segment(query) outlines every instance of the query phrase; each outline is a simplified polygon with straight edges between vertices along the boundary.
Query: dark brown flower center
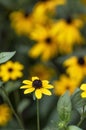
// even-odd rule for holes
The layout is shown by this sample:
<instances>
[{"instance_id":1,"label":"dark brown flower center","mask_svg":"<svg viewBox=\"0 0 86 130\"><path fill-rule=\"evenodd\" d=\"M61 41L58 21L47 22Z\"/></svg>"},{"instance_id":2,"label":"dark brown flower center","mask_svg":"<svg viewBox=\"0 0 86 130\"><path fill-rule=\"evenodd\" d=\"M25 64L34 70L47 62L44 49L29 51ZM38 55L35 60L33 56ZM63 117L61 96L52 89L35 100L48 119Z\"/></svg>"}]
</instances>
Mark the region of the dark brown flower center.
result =
<instances>
[{"instance_id":1,"label":"dark brown flower center","mask_svg":"<svg viewBox=\"0 0 86 130\"><path fill-rule=\"evenodd\" d=\"M25 18L27 18L31 15L30 14L29 12L25 12L24 15Z\"/></svg>"},{"instance_id":2,"label":"dark brown flower center","mask_svg":"<svg viewBox=\"0 0 86 130\"><path fill-rule=\"evenodd\" d=\"M83 57L79 57L81 58L78 58L78 64L80 65L84 65L85 63L85 61Z\"/></svg>"},{"instance_id":3,"label":"dark brown flower center","mask_svg":"<svg viewBox=\"0 0 86 130\"><path fill-rule=\"evenodd\" d=\"M66 90L69 90L70 88L70 86L66 86Z\"/></svg>"},{"instance_id":4,"label":"dark brown flower center","mask_svg":"<svg viewBox=\"0 0 86 130\"><path fill-rule=\"evenodd\" d=\"M11 72L14 70L11 68L9 68L8 71Z\"/></svg>"},{"instance_id":5,"label":"dark brown flower center","mask_svg":"<svg viewBox=\"0 0 86 130\"><path fill-rule=\"evenodd\" d=\"M37 79L33 81L32 86L36 89L43 87L42 86L42 81Z\"/></svg>"},{"instance_id":6,"label":"dark brown flower center","mask_svg":"<svg viewBox=\"0 0 86 130\"><path fill-rule=\"evenodd\" d=\"M47 37L45 40L45 41L47 44L51 44L52 40L51 37Z\"/></svg>"},{"instance_id":7,"label":"dark brown flower center","mask_svg":"<svg viewBox=\"0 0 86 130\"><path fill-rule=\"evenodd\" d=\"M66 20L67 24L71 24L72 22L72 21L71 17L67 17Z\"/></svg>"}]
</instances>

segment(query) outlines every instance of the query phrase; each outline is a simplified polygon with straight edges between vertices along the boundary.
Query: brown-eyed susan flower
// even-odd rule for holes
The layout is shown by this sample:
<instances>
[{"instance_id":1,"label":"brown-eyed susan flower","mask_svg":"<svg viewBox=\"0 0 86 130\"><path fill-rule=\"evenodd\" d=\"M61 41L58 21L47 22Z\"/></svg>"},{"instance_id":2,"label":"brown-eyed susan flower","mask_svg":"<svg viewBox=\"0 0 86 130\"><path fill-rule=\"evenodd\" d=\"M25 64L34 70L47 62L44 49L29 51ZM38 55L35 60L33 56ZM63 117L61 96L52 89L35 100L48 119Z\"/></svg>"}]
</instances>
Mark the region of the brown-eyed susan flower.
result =
<instances>
[{"instance_id":1,"label":"brown-eyed susan flower","mask_svg":"<svg viewBox=\"0 0 86 130\"><path fill-rule=\"evenodd\" d=\"M33 24L32 21L33 19L31 13L26 12L22 11L15 11L10 14L11 25L13 29L14 29L17 34L22 35L28 35L31 29Z\"/></svg>"},{"instance_id":2,"label":"brown-eyed susan flower","mask_svg":"<svg viewBox=\"0 0 86 130\"><path fill-rule=\"evenodd\" d=\"M63 53L63 52L68 53L72 52L73 48L73 47L75 44L79 44L83 43L84 39L81 34L79 29L83 27L83 23L82 20L75 18L77 19L72 18L69 16L68 18L57 20L59 21L55 24L55 28L54 32L56 33L57 31L57 37L58 41L60 44L60 52Z\"/></svg>"},{"instance_id":3,"label":"brown-eyed susan flower","mask_svg":"<svg viewBox=\"0 0 86 130\"><path fill-rule=\"evenodd\" d=\"M52 93L47 89L52 89L53 88L52 84L51 86L47 80L41 80L37 77L32 77L32 81L28 80L25 80L22 82L26 85L21 86L20 89L26 89L24 92L24 94L27 94L35 91L35 96L37 99L41 99L42 98L42 94L44 94L50 96Z\"/></svg>"},{"instance_id":4,"label":"brown-eyed susan flower","mask_svg":"<svg viewBox=\"0 0 86 130\"><path fill-rule=\"evenodd\" d=\"M86 98L86 84L84 82L80 87L80 88L82 91L81 96L82 98Z\"/></svg>"},{"instance_id":5,"label":"brown-eyed susan flower","mask_svg":"<svg viewBox=\"0 0 86 130\"><path fill-rule=\"evenodd\" d=\"M64 61L64 66L67 67L66 71L70 76L70 77L74 78L79 81L79 79L81 83L81 81L84 77L86 74L86 56L80 57L74 56L72 57L71 57L68 59Z\"/></svg>"},{"instance_id":6,"label":"brown-eyed susan flower","mask_svg":"<svg viewBox=\"0 0 86 130\"><path fill-rule=\"evenodd\" d=\"M11 110L7 104L0 104L0 126L4 126L10 121L12 117L12 113Z\"/></svg>"},{"instance_id":7,"label":"brown-eyed susan flower","mask_svg":"<svg viewBox=\"0 0 86 130\"><path fill-rule=\"evenodd\" d=\"M56 75L56 74L55 70L47 65L40 63L38 63L33 66L31 66L30 70L29 68L30 77L35 76L39 77L42 81L44 79L48 80L52 79L52 77Z\"/></svg>"},{"instance_id":8,"label":"brown-eyed susan flower","mask_svg":"<svg viewBox=\"0 0 86 130\"><path fill-rule=\"evenodd\" d=\"M53 25L47 26L43 26L37 25L35 29L31 32L30 37L32 39L36 41L37 42L28 52L29 56L33 58L37 58L37 57L41 56L41 59L44 61L46 61L52 58L58 54L58 47L59 49L57 38L56 40L56 36L57 35L53 34Z\"/></svg>"},{"instance_id":9,"label":"brown-eyed susan flower","mask_svg":"<svg viewBox=\"0 0 86 130\"><path fill-rule=\"evenodd\" d=\"M61 75L59 80L55 81L54 82L54 91L55 95L59 95L59 96L64 94L67 90L71 93L69 94L72 94L78 86L78 82L77 84L76 80L72 79L69 77L65 75Z\"/></svg>"},{"instance_id":10,"label":"brown-eyed susan flower","mask_svg":"<svg viewBox=\"0 0 86 130\"><path fill-rule=\"evenodd\" d=\"M23 75L22 71L24 67L23 65L18 62L9 61L5 63L0 66L0 75L1 79L5 82L11 79L12 80L16 80L17 78L21 78Z\"/></svg>"}]
</instances>

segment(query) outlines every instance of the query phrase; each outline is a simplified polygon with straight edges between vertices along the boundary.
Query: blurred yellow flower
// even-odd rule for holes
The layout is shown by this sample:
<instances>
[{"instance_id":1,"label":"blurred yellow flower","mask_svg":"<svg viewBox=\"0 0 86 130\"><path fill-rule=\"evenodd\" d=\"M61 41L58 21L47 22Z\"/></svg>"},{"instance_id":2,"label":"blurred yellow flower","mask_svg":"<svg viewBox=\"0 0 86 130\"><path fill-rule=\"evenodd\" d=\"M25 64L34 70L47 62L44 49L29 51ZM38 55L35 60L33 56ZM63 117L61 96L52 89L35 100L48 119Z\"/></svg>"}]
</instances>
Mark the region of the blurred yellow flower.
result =
<instances>
[{"instance_id":1,"label":"blurred yellow flower","mask_svg":"<svg viewBox=\"0 0 86 130\"><path fill-rule=\"evenodd\" d=\"M84 92L81 93L81 97L84 98L86 98L86 84L83 83L80 87L80 89Z\"/></svg>"},{"instance_id":2,"label":"blurred yellow flower","mask_svg":"<svg viewBox=\"0 0 86 130\"><path fill-rule=\"evenodd\" d=\"M43 79L50 80L53 76L57 75L56 74L55 70L47 65L41 63L37 63L39 64L35 64L34 66L31 66L31 68L29 68L30 77L34 76L38 76L42 81Z\"/></svg>"},{"instance_id":3,"label":"blurred yellow flower","mask_svg":"<svg viewBox=\"0 0 86 130\"><path fill-rule=\"evenodd\" d=\"M33 58L37 58L37 57L41 56L41 59L44 61L46 61L54 57L58 54L58 47L59 49L57 38L56 40L56 36L57 35L53 34L53 25L49 26L41 26L37 25L35 29L31 32L30 36L31 38L32 39L36 41L37 41L36 45L35 45L31 48L32 49L28 51L29 56Z\"/></svg>"},{"instance_id":4,"label":"blurred yellow flower","mask_svg":"<svg viewBox=\"0 0 86 130\"><path fill-rule=\"evenodd\" d=\"M18 62L9 61L7 62L6 63L1 65L0 68L0 75L1 79L5 82L11 79L12 80L17 80L15 79L20 78L24 75L23 74L21 71L23 70L24 66Z\"/></svg>"},{"instance_id":5,"label":"blurred yellow flower","mask_svg":"<svg viewBox=\"0 0 86 130\"><path fill-rule=\"evenodd\" d=\"M64 66L68 68L66 70L67 72L70 76L71 77L79 81L79 79L81 83L81 81L84 77L85 75L86 77L86 56L82 57L80 57L74 56L64 61Z\"/></svg>"},{"instance_id":6,"label":"blurred yellow flower","mask_svg":"<svg viewBox=\"0 0 86 130\"><path fill-rule=\"evenodd\" d=\"M35 95L37 99L41 99L42 98L42 94L44 94L50 96L52 93L47 89L52 89L53 88L52 84L51 86L47 80L41 80L37 77L32 77L32 81L28 80L25 80L22 82L26 85L21 86L20 89L26 89L24 92L24 94L27 94L32 92L35 91Z\"/></svg>"},{"instance_id":7,"label":"blurred yellow flower","mask_svg":"<svg viewBox=\"0 0 86 130\"><path fill-rule=\"evenodd\" d=\"M11 110L7 104L0 104L0 126L4 126L10 121L12 117L12 113Z\"/></svg>"},{"instance_id":8,"label":"blurred yellow flower","mask_svg":"<svg viewBox=\"0 0 86 130\"><path fill-rule=\"evenodd\" d=\"M55 12L55 7L59 5L64 5L66 2L66 0L41 0L38 2L37 3L34 7L33 10L33 15L35 20L41 23L45 22L47 19L47 13L51 13L50 14Z\"/></svg>"},{"instance_id":9,"label":"blurred yellow flower","mask_svg":"<svg viewBox=\"0 0 86 130\"><path fill-rule=\"evenodd\" d=\"M60 46L60 52L63 53L63 52L68 53L72 52L74 44L77 43L75 44L79 44L83 43L84 39L81 34L79 29L83 26L83 22L79 19L72 19L71 17L67 17L69 18L58 20L58 22L53 26L55 26L53 30L54 30L55 34L57 31L57 37L58 41L60 44L59 48Z\"/></svg>"},{"instance_id":10,"label":"blurred yellow flower","mask_svg":"<svg viewBox=\"0 0 86 130\"><path fill-rule=\"evenodd\" d=\"M55 81L54 82L54 91L55 95L59 95L59 96L64 94L67 90L71 93L69 94L72 94L78 86L76 85L78 85L76 81L77 80L72 79L69 77L65 75L61 75L59 80Z\"/></svg>"},{"instance_id":11,"label":"blurred yellow flower","mask_svg":"<svg viewBox=\"0 0 86 130\"><path fill-rule=\"evenodd\" d=\"M31 29L33 24L32 22L33 18L32 20L32 15L30 13L22 11L15 11L10 14L11 25L13 29L14 29L17 34L22 35L23 34L24 35L28 35Z\"/></svg>"}]
</instances>

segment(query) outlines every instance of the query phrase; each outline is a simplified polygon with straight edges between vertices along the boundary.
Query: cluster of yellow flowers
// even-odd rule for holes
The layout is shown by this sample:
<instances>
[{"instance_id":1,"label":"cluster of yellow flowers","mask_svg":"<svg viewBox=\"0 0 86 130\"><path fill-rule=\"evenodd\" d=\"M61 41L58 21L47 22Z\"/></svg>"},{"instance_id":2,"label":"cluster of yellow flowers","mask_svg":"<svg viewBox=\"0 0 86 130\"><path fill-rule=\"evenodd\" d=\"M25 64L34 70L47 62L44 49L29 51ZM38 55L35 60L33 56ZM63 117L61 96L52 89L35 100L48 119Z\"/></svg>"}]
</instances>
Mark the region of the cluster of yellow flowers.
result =
<instances>
[{"instance_id":1,"label":"cluster of yellow flowers","mask_svg":"<svg viewBox=\"0 0 86 130\"><path fill-rule=\"evenodd\" d=\"M84 27L83 26L83 21L77 17L77 18L70 16L69 15L64 18L56 19L54 19L56 11L56 8L60 5L66 5L66 0L44 0L37 3L34 6L32 10L32 12L27 12L20 10L13 12L10 15L12 29L13 27L17 34L21 35L25 35L32 40L33 40L36 42L28 52L28 55L33 58L37 58L40 56L41 56L41 60L45 61L49 60L53 58L59 54L67 54L72 52L73 50L74 45L79 44L77 45L81 45L84 41L84 39L81 33L80 32L80 28Z\"/></svg>"},{"instance_id":2,"label":"cluster of yellow flowers","mask_svg":"<svg viewBox=\"0 0 86 130\"><path fill-rule=\"evenodd\" d=\"M82 20L76 15L75 17L71 15L69 15L64 18L59 18L55 19L56 11L58 16L58 14L57 9L59 5L65 6L67 3L67 1L65 0L41 0L35 4L31 12L20 10L13 12L10 15L11 25L12 27L18 35L24 35L36 42L28 51L28 55L33 58L38 58L40 55L41 60L43 61L47 61L54 58L60 54L69 54L73 52L74 48L75 45L81 46L84 42L85 41L84 38L81 33L80 30L84 25ZM86 71L85 63L86 61L86 57L77 57L75 56L69 59L64 62L63 66L67 67L66 71L67 75L64 74L59 77L59 80L55 81L54 83L55 87L54 92L56 95L61 95L67 90L69 90L71 94L75 91L75 90L80 84L84 78ZM35 71L35 74L37 74L37 76L43 79L46 79L49 74L43 67L44 66L37 65L37 68L35 65L34 69L32 66L32 69L31 76L35 76L33 72ZM44 71L46 71L47 76L45 76L43 72ZM31 91L34 91L34 89L31 89ZM36 96L41 97L41 96L36 95ZM42 67L41 68L41 69L38 68ZM44 70L43 71L39 71L42 70ZM25 82L24 82L24 83L28 84ZM77 74L78 72L78 76Z\"/></svg>"}]
</instances>

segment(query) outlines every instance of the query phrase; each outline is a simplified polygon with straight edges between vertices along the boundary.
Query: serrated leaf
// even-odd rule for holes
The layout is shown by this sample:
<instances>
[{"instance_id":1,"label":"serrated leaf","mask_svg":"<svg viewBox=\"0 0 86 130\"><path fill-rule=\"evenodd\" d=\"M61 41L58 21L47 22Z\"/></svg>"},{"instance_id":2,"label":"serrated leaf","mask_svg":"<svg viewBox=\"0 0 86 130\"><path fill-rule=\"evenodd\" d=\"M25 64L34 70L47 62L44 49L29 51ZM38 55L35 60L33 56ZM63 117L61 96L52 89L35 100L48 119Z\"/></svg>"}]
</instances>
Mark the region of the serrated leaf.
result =
<instances>
[{"instance_id":1,"label":"serrated leaf","mask_svg":"<svg viewBox=\"0 0 86 130\"><path fill-rule=\"evenodd\" d=\"M76 126L72 125L68 127L67 130L84 130Z\"/></svg>"},{"instance_id":2,"label":"serrated leaf","mask_svg":"<svg viewBox=\"0 0 86 130\"><path fill-rule=\"evenodd\" d=\"M14 56L16 52L15 51L13 52L1 52L0 55L0 64L6 62L7 61Z\"/></svg>"},{"instance_id":3,"label":"serrated leaf","mask_svg":"<svg viewBox=\"0 0 86 130\"><path fill-rule=\"evenodd\" d=\"M59 98L57 105L57 110L59 118L59 120L63 121L67 123L70 121L71 114L72 106L70 96L68 92L67 92Z\"/></svg>"},{"instance_id":4,"label":"serrated leaf","mask_svg":"<svg viewBox=\"0 0 86 130\"><path fill-rule=\"evenodd\" d=\"M78 108L84 107L82 106L86 105L86 99L81 98L81 91L80 90L78 91L73 95L71 99L73 107L73 108L77 109Z\"/></svg>"}]
</instances>

